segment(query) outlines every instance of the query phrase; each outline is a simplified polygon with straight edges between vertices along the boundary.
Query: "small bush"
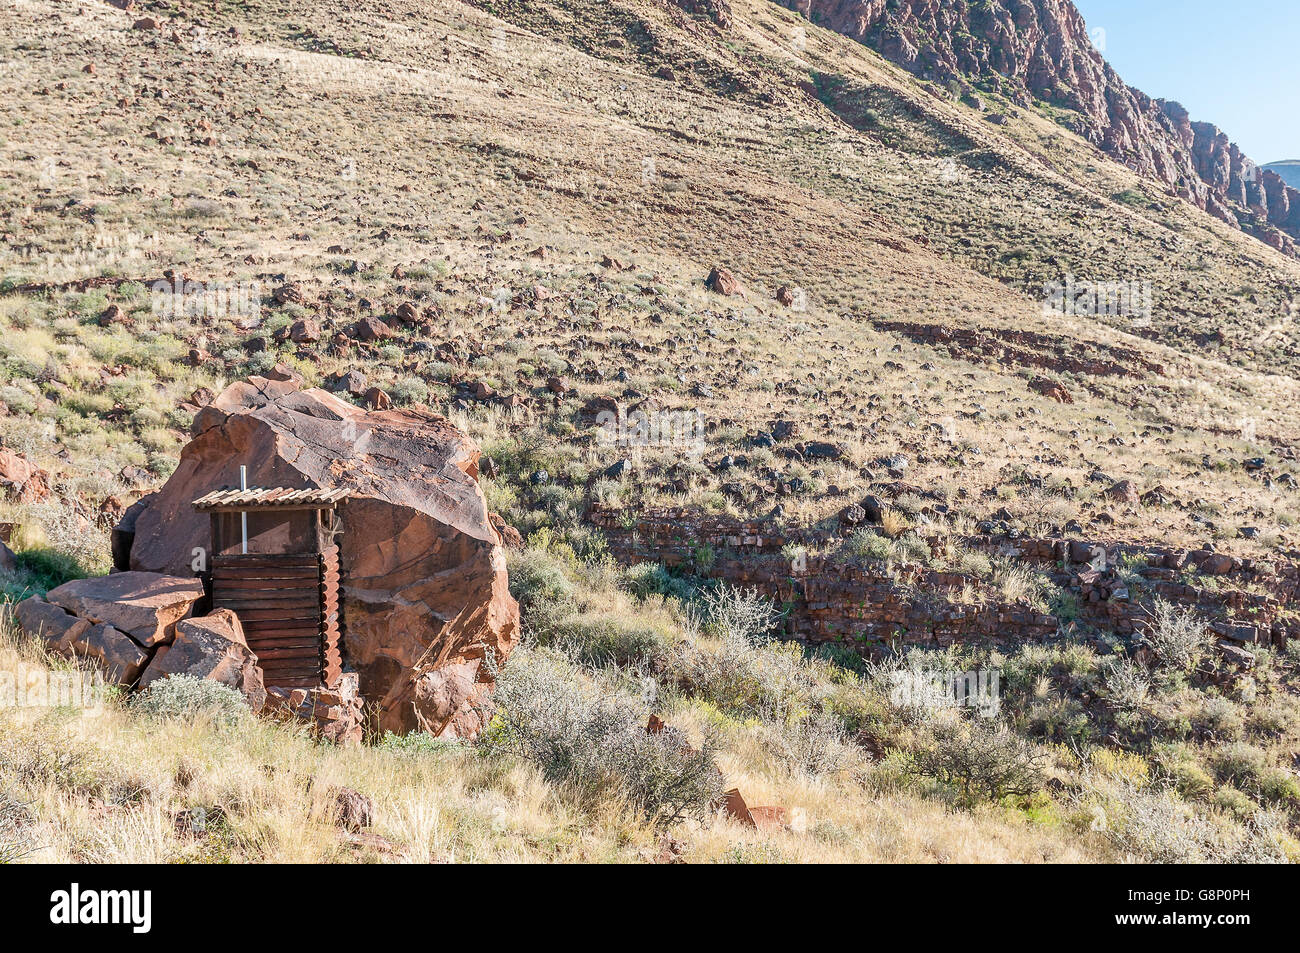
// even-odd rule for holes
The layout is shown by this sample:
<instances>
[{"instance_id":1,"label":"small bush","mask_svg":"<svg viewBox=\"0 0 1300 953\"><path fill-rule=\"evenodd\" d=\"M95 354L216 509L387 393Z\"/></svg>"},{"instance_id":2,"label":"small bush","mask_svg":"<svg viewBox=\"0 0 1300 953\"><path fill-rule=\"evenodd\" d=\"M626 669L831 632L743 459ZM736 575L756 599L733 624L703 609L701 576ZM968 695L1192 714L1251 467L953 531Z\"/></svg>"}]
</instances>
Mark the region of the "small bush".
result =
<instances>
[{"instance_id":1,"label":"small bush","mask_svg":"<svg viewBox=\"0 0 1300 953\"><path fill-rule=\"evenodd\" d=\"M72 555L50 547L40 547L21 551L15 555L18 569L30 575L33 589L43 593L73 579L83 578L90 574Z\"/></svg>"},{"instance_id":2,"label":"small bush","mask_svg":"<svg viewBox=\"0 0 1300 953\"><path fill-rule=\"evenodd\" d=\"M1199 709L1192 717L1193 726L1200 734L1221 741L1236 741L1243 735L1245 720L1239 707L1229 699L1217 695L1204 697Z\"/></svg>"},{"instance_id":3,"label":"small bush","mask_svg":"<svg viewBox=\"0 0 1300 953\"><path fill-rule=\"evenodd\" d=\"M218 724L229 726L237 723L250 713L247 702L237 690L212 680L183 675L171 675L154 683L136 698L133 706L146 716L162 719L189 719L208 717Z\"/></svg>"},{"instance_id":4,"label":"small bush","mask_svg":"<svg viewBox=\"0 0 1300 953\"><path fill-rule=\"evenodd\" d=\"M860 529L855 531L845 539L844 550L847 555L852 557L882 561L890 558L894 551L892 544L888 539L871 529Z\"/></svg>"},{"instance_id":5,"label":"small bush","mask_svg":"<svg viewBox=\"0 0 1300 953\"><path fill-rule=\"evenodd\" d=\"M665 567L659 564L646 562L634 565L623 571L623 585L632 595L642 599L655 594L678 599L684 603L698 594L698 587L689 580L672 575Z\"/></svg>"},{"instance_id":6,"label":"small bush","mask_svg":"<svg viewBox=\"0 0 1300 953\"><path fill-rule=\"evenodd\" d=\"M688 611L688 622L692 627L726 641L738 641L750 644L760 644L771 640L775 628L781 620L781 614L768 599L761 596L756 589L744 590L724 584L702 590Z\"/></svg>"},{"instance_id":7,"label":"small bush","mask_svg":"<svg viewBox=\"0 0 1300 953\"><path fill-rule=\"evenodd\" d=\"M1150 681L1145 671L1131 659L1119 657L1111 660L1105 671L1104 677L1105 695L1114 707L1123 711L1140 711L1146 707L1150 691Z\"/></svg>"},{"instance_id":8,"label":"small bush","mask_svg":"<svg viewBox=\"0 0 1300 953\"><path fill-rule=\"evenodd\" d=\"M1163 600L1157 600L1150 611L1151 619L1148 623L1143 640L1153 651L1163 669L1171 673L1189 673L1203 656L1210 643L1209 631L1204 621L1193 611L1178 608Z\"/></svg>"},{"instance_id":9,"label":"small bush","mask_svg":"<svg viewBox=\"0 0 1300 953\"><path fill-rule=\"evenodd\" d=\"M509 586L511 593L519 603L526 626L540 634L548 633L556 621L565 614L574 610L576 594L574 586L566 574L563 565L559 559L540 549L530 547L521 553L512 555L509 567Z\"/></svg>"},{"instance_id":10,"label":"small bush","mask_svg":"<svg viewBox=\"0 0 1300 953\"><path fill-rule=\"evenodd\" d=\"M1252 815L1248 824L1216 823L1215 819L1194 812L1171 792L1163 790L1140 790L1130 785L1094 783L1091 787L1094 815L1093 829L1101 832L1123 853L1153 863L1279 863L1287 861L1286 835L1276 818L1262 813Z\"/></svg>"},{"instance_id":11,"label":"small bush","mask_svg":"<svg viewBox=\"0 0 1300 953\"><path fill-rule=\"evenodd\" d=\"M968 719L959 717L937 721L932 727L929 738L922 741L912 753L912 770L917 774L957 788L965 804L972 804L980 800L998 800L1007 796L1028 796L1042 788L1046 755L1036 746L993 719Z\"/></svg>"},{"instance_id":12,"label":"small bush","mask_svg":"<svg viewBox=\"0 0 1300 953\"><path fill-rule=\"evenodd\" d=\"M464 744L458 740L433 737L429 732L410 732L401 736L388 730L375 746L377 750L398 754L421 755L440 755L463 748Z\"/></svg>"},{"instance_id":13,"label":"small bush","mask_svg":"<svg viewBox=\"0 0 1300 953\"><path fill-rule=\"evenodd\" d=\"M496 713L481 743L488 751L506 752L538 765L546 778L574 796L581 806L590 808L613 796L633 805L655 826L669 824L688 816L703 818L722 792L722 778L714 764L715 744L709 735L698 750L688 746L677 732L647 733L645 726L647 715L625 697L607 691L583 677L564 659L532 652L527 659L517 658L499 675L495 693Z\"/></svg>"},{"instance_id":14,"label":"small bush","mask_svg":"<svg viewBox=\"0 0 1300 953\"><path fill-rule=\"evenodd\" d=\"M765 748L773 752L782 763L791 770L814 779L835 773L850 763L854 759L855 750L849 742L843 725L839 718L827 713L820 713L807 716L761 722L758 731Z\"/></svg>"},{"instance_id":15,"label":"small bush","mask_svg":"<svg viewBox=\"0 0 1300 953\"><path fill-rule=\"evenodd\" d=\"M554 625L550 632L550 640L567 654L591 664L624 666L654 660L664 648L664 639L658 631L635 620L626 620L611 614L569 616Z\"/></svg>"}]
</instances>

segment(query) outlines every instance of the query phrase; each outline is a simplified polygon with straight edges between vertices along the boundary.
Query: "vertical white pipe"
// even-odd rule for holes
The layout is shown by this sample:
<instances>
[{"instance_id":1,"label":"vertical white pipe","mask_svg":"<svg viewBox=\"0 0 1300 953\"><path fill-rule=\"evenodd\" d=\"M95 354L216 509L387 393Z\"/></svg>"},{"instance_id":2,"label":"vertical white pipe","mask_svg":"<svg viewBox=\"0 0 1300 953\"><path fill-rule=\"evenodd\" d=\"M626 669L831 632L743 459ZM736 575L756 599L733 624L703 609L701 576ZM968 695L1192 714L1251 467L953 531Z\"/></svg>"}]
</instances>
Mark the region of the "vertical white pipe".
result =
<instances>
[{"instance_id":1,"label":"vertical white pipe","mask_svg":"<svg viewBox=\"0 0 1300 953\"><path fill-rule=\"evenodd\" d=\"M247 520L247 511L241 511L242 546L241 551L242 554L247 554L248 537ZM247 491L247 470L246 465L240 465L240 487L241 491Z\"/></svg>"}]
</instances>

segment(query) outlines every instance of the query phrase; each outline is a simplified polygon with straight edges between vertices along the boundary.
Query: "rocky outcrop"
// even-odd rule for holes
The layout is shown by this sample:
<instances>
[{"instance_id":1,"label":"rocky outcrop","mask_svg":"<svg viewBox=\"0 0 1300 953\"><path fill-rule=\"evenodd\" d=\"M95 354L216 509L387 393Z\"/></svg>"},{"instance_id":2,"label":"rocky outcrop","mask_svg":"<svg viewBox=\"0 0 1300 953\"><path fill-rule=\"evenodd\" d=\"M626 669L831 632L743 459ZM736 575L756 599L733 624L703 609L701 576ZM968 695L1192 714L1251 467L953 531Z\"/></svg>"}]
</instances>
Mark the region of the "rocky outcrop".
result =
<instances>
[{"instance_id":1,"label":"rocky outcrop","mask_svg":"<svg viewBox=\"0 0 1300 953\"><path fill-rule=\"evenodd\" d=\"M0 446L0 488L6 497L17 503L38 503L48 499L50 492L49 474L22 455Z\"/></svg>"},{"instance_id":2,"label":"rocky outcrop","mask_svg":"<svg viewBox=\"0 0 1300 953\"><path fill-rule=\"evenodd\" d=\"M207 616L183 620L176 625L175 637L171 644L160 647L139 683L146 688L157 680L173 675L184 675L217 681L239 691L245 698L254 712L261 711L266 701L266 693L257 657L248 646L240 623L235 613L228 609L219 609Z\"/></svg>"},{"instance_id":3,"label":"rocky outcrop","mask_svg":"<svg viewBox=\"0 0 1300 953\"><path fill-rule=\"evenodd\" d=\"M320 739L346 746L360 744L364 735L364 703L359 693L357 673L345 673L333 689L288 689L268 687L265 712L273 717L309 722Z\"/></svg>"},{"instance_id":4,"label":"rocky outcrop","mask_svg":"<svg viewBox=\"0 0 1300 953\"><path fill-rule=\"evenodd\" d=\"M209 518L194 511L192 501L211 491L236 485L239 465L247 465L250 485L349 489L350 497L340 504L341 619L344 662L357 672L361 696L375 708L380 730L405 731L421 727L446 737L472 731L493 684L485 653L503 663L518 639L518 608L508 591L504 554L477 482L479 449L443 417L410 408L368 412L322 390L300 390L297 381L256 378L232 385L195 416L193 436L168 483L132 515L129 567L154 572L188 572L195 557L209 546ZM429 685L448 678L431 674L444 669L455 671L447 692Z\"/></svg>"},{"instance_id":5,"label":"rocky outcrop","mask_svg":"<svg viewBox=\"0 0 1300 953\"><path fill-rule=\"evenodd\" d=\"M1288 253L1296 253L1294 239L1300 236L1300 194L1274 172L1254 164L1211 123L1192 122L1185 108L1176 102L1154 99L1126 84L1095 47L1081 14L1068 0L824 0L780 0L786 6L811 18L814 23L857 39L919 77L941 83L970 81L995 89L1025 107L1035 98L1072 112L1071 129L1135 172L1162 183L1170 192Z\"/></svg>"},{"instance_id":6,"label":"rocky outcrop","mask_svg":"<svg viewBox=\"0 0 1300 953\"><path fill-rule=\"evenodd\" d=\"M103 670L110 683L126 687L135 685L150 658L149 653L133 639L110 624L101 622L91 626L72 642L70 655L91 659Z\"/></svg>"},{"instance_id":7,"label":"rocky outcrop","mask_svg":"<svg viewBox=\"0 0 1300 953\"><path fill-rule=\"evenodd\" d=\"M168 576L153 572L127 572L70 581L48 592L47 601L73 614L96 623L107 623L145 647L150 648L172 641L176 624L191 613L195 604L204 597L204 586L197 578L183 576L186 567L181 567L176 575Z\"/></svg>"}]
</instances>

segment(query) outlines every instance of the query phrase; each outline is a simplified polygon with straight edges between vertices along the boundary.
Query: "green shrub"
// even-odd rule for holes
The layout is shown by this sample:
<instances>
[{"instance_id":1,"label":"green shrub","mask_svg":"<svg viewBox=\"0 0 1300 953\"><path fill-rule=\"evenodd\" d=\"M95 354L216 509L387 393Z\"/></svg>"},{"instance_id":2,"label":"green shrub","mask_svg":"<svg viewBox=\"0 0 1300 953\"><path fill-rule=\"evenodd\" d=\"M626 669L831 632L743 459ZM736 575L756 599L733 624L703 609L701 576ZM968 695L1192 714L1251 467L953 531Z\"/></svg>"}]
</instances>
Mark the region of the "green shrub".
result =
<instances>
[{"instance_id":1,"label":"green shrub","mask_svg":"<svg viewBox=\"0 0 1300 953\"><path fill-rule=\"evenodd\" d=\"M645 562L629 567L622 572L623 586L634 596L643 599L651 595L661 595L685 602L698 593L698 586L689 580L672 574L661 564Z\"/></svg>"},{"instance_id":2,"label":"green shrub","mask_svg":"<svg viewBox=\"0 0 1300 953\"><path fill-rule=\"evenodd\" d=\"M1214 790L1214 779L1201 764L1191 758L1169 757L1160 759L1160 767L1181 797L1190 800L1206 799Z\"/></svg>"},{"instance_id":3,"label":"green shrub","mask_svg":"<svg viewBox=\"0 0 1300 953\"><path fill-rule=\"evenodd\" d=\"M464 748L463 742L453 739L437 738L427 732L410 732L401 736L388 730L375 746L379 750L397 754L422 755L439 755Z\"/></svg>"},{"instance_id":4,"label":"green shrub","mask_svg":"<svg viewBox=\"0 0 1300 953\"><path fill-rule=\"evenodd\" d=\"M1143 640L1154 652L1162 669L1170 673L1180 674L1191 671L1203 656L1210 643L1210 635L1206 623L1193 610L1181 609L1163 600L1157 600L1152 607Z\"/></svg>"},{"instance_id":5,"label":"green shrub","mask_svg":"<svg viewBox=\"0 0 1300 953\"><path fill-rule=\"evenodd\" d=\"M928 737L923 739L912 752L911 769L916 774L956 788L962 801L968 805L984 800L999 800L1007 796L1028 796L1038 791L1044 782L1043 769L1047 756L1039 748L994 719L954 717L933 722Z\"/></svg>"},{"instance_id":6,"label":"green shrub","mask_svg":"<svg viewBox=\"0 0 1300 953\"><path fill-rule=\"evenodd\" d=\"M515 658L497 677L495 696L497 710L480 743L487 752L512 754L537 765L546 778L586 809L614 797L633 806L656 826L670 824L688 816L703 818L722 793L722 776L714 764L716 745L708 734L699 749L691 747L672 729L654 735L646 731L647 714L628 699L584 678L569 662L553 655L530 652L527 658Z\"/></svg>"},{"instance_id":7,"label":"green shrub","mask_svg":"<svg viewBox=\"0 0 1300 953\"><path fill-rule=\"evenodd\" d=\"M237 690L212 680L183 675L171 675L152 684L134 700L134 707L144 715L162 720L207 717L219 724L227 726L236 724L252 712L245 699Z\"/></svg>"},{"instance_id":8,"label":"green shrub","mask_svg":"<svg viewBox=\"0 0 1300 953\"><path fill-rule=\"evenodd\" d=\"M531 547L511 555L509 566L509 586L511 593L518 602L526 626L541 635L545 635L559 618L575 609L576 590L568 577L561 560L542 549Z\"/></svg>"},{"instance_id":9,"label":"green shrub","mask_svg":"<svg viewBox=\"0 0 1300 953\"><path fill-rule=\"evenodd\" d=\"M850 557L882 561L888 559L894 554L894 548L892 542L874 530L866 529L860 529L855 531L845 539L843 552Z\"/></svg>"},{"instance_id":10,"label":"green shrub","mask_svg":"<svg viewBox=\"0 0 1300 953\"><path fill-rule=\"evenodd\" d=\"M549 640L570 656L591 664L624 666L651 661L659 656L664 646L664 638L657 630L634 620L630 621L607 615L568 616L555 623L550 629Z\"/></svg>"},{"instance_id":11,"label":"green shrub","mask_svg":"<svg viewBox=\"0 0 1300 953\"><path fill-rule=\"evenodd\" d=\"M16 565L20 571L29 575L32 589L42 593L74 579L83 578L91 574L75 557L63 551L48 547L39 547L20 551L16 555Z\"/></svg>"}]
</instances>

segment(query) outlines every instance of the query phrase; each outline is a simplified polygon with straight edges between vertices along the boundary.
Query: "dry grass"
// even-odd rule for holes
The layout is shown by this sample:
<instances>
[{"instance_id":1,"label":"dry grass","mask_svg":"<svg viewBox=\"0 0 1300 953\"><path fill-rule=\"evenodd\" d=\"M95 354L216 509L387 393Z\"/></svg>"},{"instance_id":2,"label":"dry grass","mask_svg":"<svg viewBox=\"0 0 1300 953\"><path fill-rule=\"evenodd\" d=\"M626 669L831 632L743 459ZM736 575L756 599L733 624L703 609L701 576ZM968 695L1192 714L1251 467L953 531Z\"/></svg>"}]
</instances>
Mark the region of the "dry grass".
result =
<instances>
[{"instance_id":1,"label":"dry grass","mask_svg":"<svg viewBox=\"0 0 1300 953\"><path fill-rule=\"evenodd\" d=\"M232 862L636 862L650 860L658 853L659 833L638 822L612 790L606 802L581 810L532 766L454 745L339 748L316 744L301 730L251 718L229 728L204 718L157 722L113 701L101 714L42 709L0 710L6 741L0 760L0 796L23 807L23 821L4 836L24 845L21 861L108 863ZM751 733L741 730L718 759L729 784L740 786L752 804L776 803L799 809L799 832L755 833L720 817L677 824L669 832L685 845L688 862L788 861L792 862L1079 861L1106 859L1062 830L1044 827L998 809L963 815L905 793L881 796L872 786L847 776L811 778L785 769ZM375 799L374 828L358 837L340 829L333 813L333 791L344 785ZM0 649L0 670L11 671L20 659L32 664L40 657L8 635ZM684 705L669 712L671 722L691 734L705 727L703 710ZM193 817L203 817L203 831L194 833Z\"/></svg>"}]
</instances>

